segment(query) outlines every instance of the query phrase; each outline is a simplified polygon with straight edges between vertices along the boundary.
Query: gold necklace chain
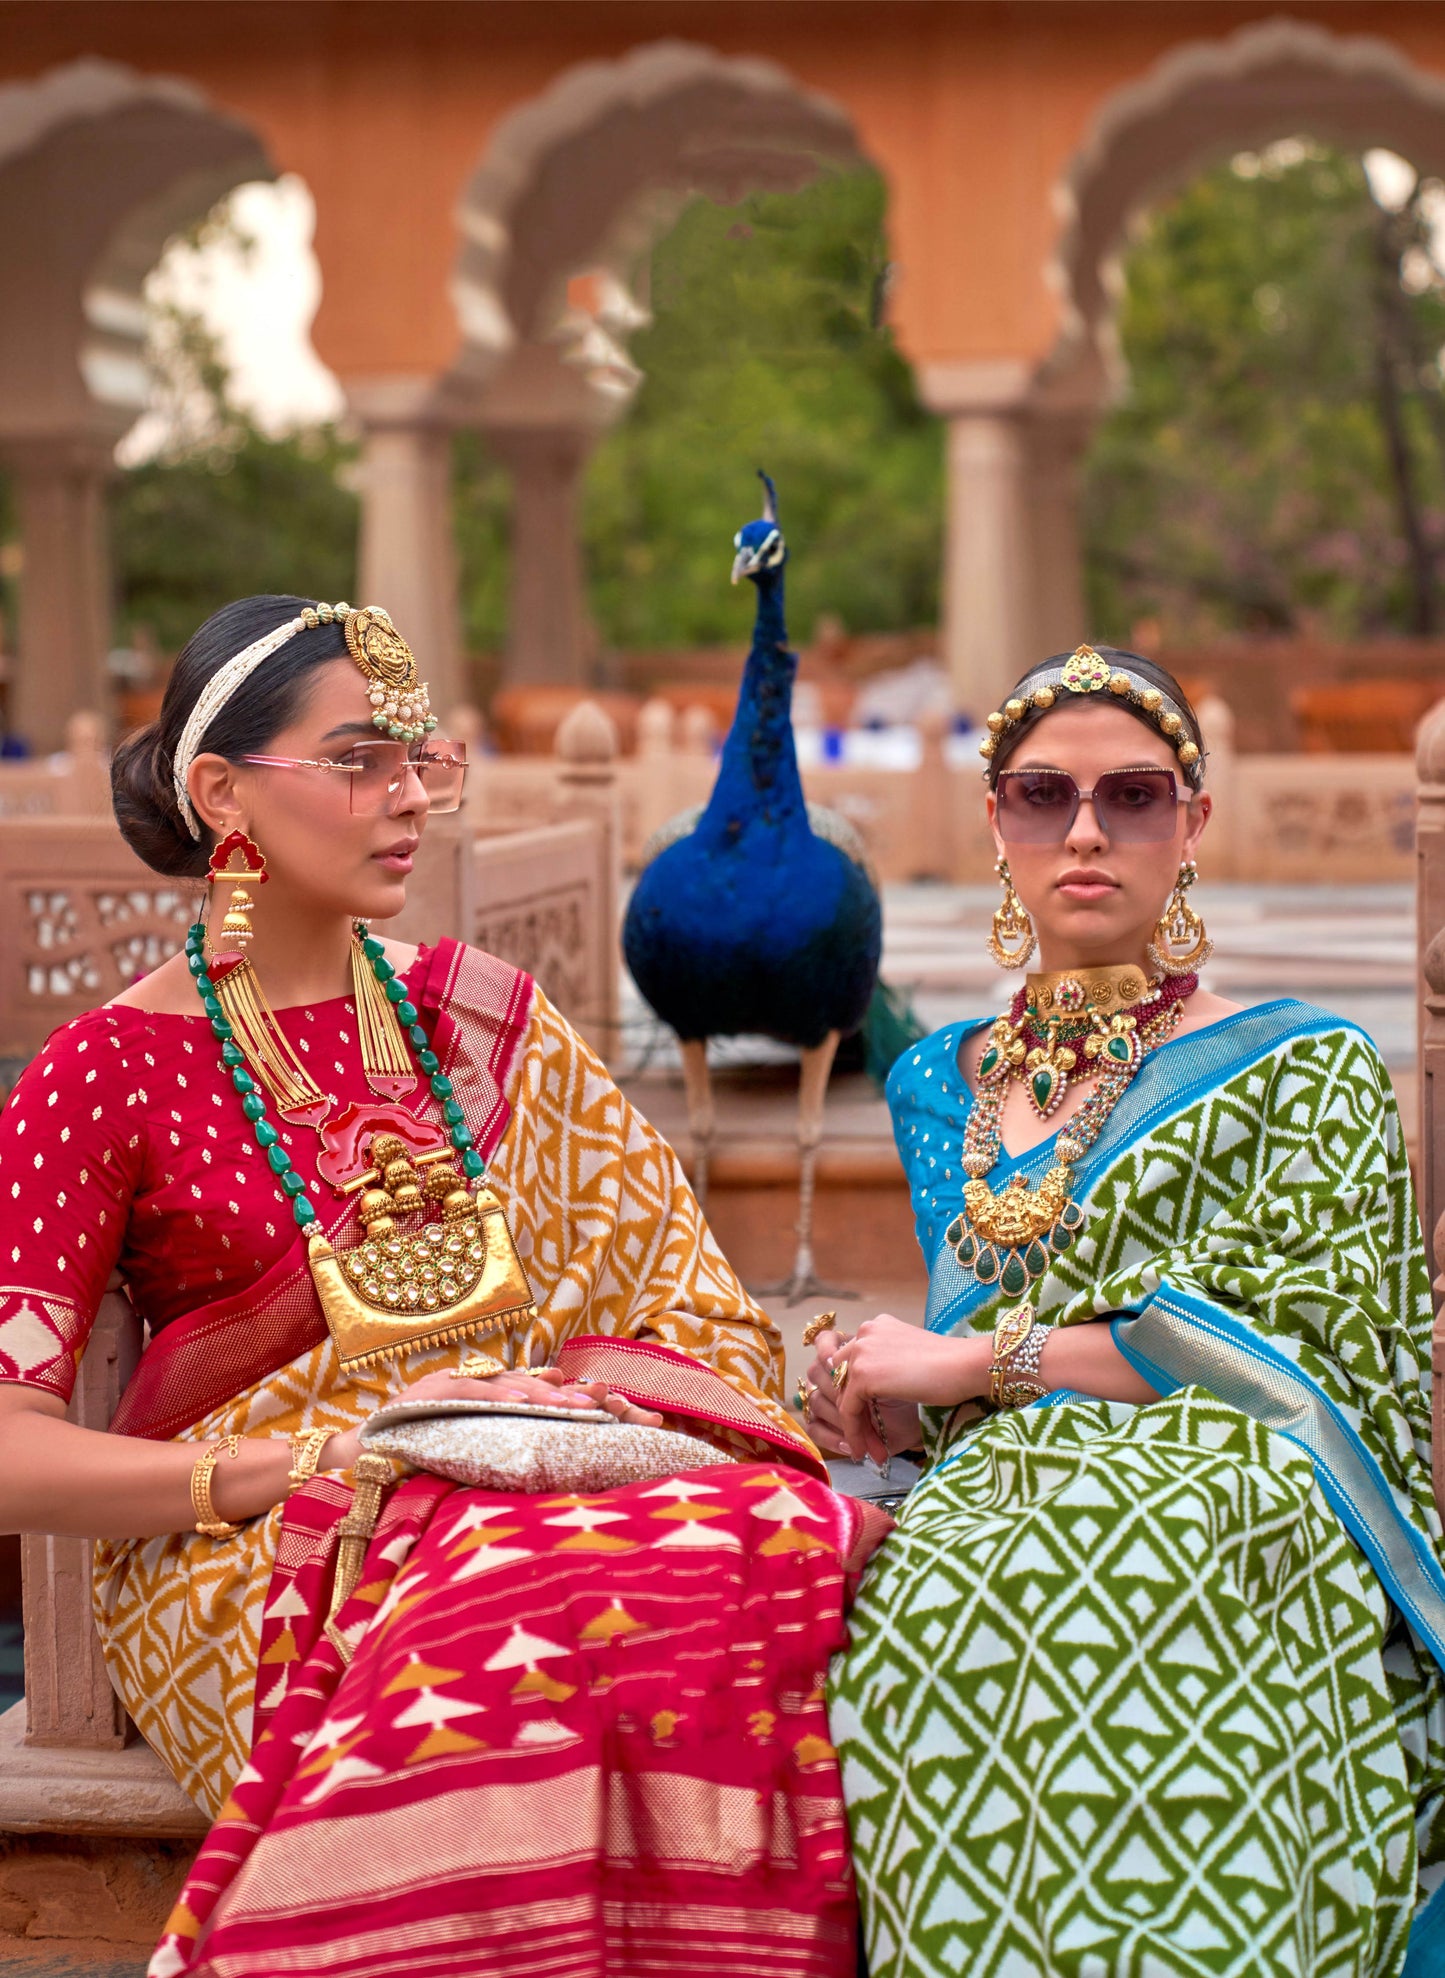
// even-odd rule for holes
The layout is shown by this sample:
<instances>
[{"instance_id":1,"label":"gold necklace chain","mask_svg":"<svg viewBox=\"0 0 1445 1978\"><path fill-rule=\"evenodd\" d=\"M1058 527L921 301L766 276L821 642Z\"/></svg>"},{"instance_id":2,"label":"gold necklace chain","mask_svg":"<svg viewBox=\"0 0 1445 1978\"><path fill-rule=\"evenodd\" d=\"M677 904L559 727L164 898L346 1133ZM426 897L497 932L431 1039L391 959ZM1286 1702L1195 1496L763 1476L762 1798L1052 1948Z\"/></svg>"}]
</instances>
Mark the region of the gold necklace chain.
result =
<instances>
[{"instance_id":1,"label":"gold necklace chain","mask_svg":"<svg viewBox=\"0 0 1445 1978\"><path fill-rule=\"evenodd\" d=\"M960 1265L985 1285L997 1284L1008 1297L1020 1296L1075 1239L1085 1214L1073 1198L1074 1166L1098 1137L1147 1056L1171 1036L1182 1019L1182 996L1140 1026L1128 1012L1108 1018L1089 1013L1098 1064L1096 1090L1057 1136L1054 1162L1035 1188L1019 1172L996 1194L985 1178L997 1163L1002 1147L1001 1113L1011 1081L1021 1075L1038 1076L1010 1055L1017 1028L1006 1014L998 1020L980 1064L980 1082L964 1135L964 1208L944 1234Z\"/></svg>"},{"instance_id":2,"label":"gold necklace chain","mask_svg":"<svg viewBox=\"0 0 1445 1978\"><path fill-rule=\"evenodd\" d=\"M255 1078L288 1124L319 1127L335 1104L335 1097L324 1092L283 1031L252 962L244 954L225 972L212 977L214 993ZM368 1088L378 1097L393 1098L416 1085L417 1071L410 1059L398 1017L366 959L359 940L353 935L350 953L351 979L359 1029L363 1072Z\"/></svg>"}]
</instances>

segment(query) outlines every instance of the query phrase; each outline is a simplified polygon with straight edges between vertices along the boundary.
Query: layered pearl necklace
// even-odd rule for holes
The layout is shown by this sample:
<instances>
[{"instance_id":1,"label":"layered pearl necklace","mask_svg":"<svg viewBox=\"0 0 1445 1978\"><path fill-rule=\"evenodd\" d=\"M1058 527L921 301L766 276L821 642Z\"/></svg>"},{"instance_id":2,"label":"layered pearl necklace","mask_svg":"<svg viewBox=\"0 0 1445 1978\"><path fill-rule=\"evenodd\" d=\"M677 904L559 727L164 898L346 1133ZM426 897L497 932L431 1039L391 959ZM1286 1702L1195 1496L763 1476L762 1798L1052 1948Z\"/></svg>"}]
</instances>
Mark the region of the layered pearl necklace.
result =
<instances>
[{"instance_id":1,"label":"layered pearl necklace","mask_svg":"<svg viewBox=\"0 0 1445 1978\"><path fill-rule=\"evenodd\" d=\"M1074 1168L1098 1137L1146 1057L1173 1034L1183 1016L1183 1003L1198 987L1197 975L1174 977L1152 986L1136 966L1031 976L1009 1010L997 1019L979 1065L979 1084L964 1134L964 1210L944 1234L960 1265L984 1284L997 1283L1008 1297L1021 1296L1046 1269L1051 1256L1069 1248L1085 1216L1073 1198ZM986 1181L1002 1152L1001 1114L1011 1083L1021 1081L1038 1116L1047 1117L1060 1105L1072 1078L1094 1077L1095 1091L1056 1138L1054 1162L1035 1189L1016 1173L997 1195Z\"/></svg>"}]
</instances>

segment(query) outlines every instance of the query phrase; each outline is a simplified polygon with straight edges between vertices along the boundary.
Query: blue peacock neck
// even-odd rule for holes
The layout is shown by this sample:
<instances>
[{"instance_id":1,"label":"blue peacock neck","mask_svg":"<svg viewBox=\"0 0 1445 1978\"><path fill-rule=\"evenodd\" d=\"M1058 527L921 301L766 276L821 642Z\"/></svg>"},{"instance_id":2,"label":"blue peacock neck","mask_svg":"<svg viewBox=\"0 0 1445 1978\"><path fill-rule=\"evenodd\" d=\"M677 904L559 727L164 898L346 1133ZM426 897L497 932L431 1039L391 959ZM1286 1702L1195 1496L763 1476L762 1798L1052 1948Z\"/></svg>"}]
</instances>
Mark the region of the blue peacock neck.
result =
<instances>
[{"instance_id":1,"label":"blue peacock neck","mask_svg":"<svg viewBox=\"0 0 1445 1978\"><path fill-rule=\"evenodd\" d=\"M761 813L773 826L794 824L806 831L806 807L797 765L791 717L792 688L799 661L788 648L784 612L784 584L780 571L754 580L758 595L752 645L746 662L736 715L724 745L717 782L697 829L700 838L725 843L736 836L743 819Z\"/></svg>"}]
</instances>

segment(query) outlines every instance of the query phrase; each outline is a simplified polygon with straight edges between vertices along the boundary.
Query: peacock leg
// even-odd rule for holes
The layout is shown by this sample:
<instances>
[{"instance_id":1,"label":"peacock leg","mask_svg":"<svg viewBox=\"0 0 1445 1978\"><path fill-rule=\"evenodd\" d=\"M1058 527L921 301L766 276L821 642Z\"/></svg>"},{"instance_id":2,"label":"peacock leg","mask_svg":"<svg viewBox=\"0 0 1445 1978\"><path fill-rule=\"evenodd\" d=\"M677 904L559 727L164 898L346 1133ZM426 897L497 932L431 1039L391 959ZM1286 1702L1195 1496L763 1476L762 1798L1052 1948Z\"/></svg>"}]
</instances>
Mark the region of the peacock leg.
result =
<instances>
[{"instance_id":1,"label":"peacock leg","mask_svg":"<svg viewBox=\"0 0 1445 1978\"><path fill-rule=\"evenodd\" d=\"M708 1186L710 1153L715 1127L715 1112L708 1065L706 1039L680 1041L687 1107L692 1141L692 1186L699 1205L705 1208Z\"/></svg>"},{"instance_id":2,"label":"peacock leg","mask_svg":"<svg viewBox=\"0 0 1445 1978\"><path fill-rule=\"evenodd\" d=\"M850 1297L853 1293L828 1285L817 1276L812 1246L816 1160L822 1136L826 1091L841 1033L833 1030L818 1047L802 1049L798 1123L798 1142L800 1158L799 1210L797 1226L798 1246L791 1276L779 1284L759 1289L759 1297L781 1297L789 1306L813 1297Z\"/></svg>"}]
</instances>

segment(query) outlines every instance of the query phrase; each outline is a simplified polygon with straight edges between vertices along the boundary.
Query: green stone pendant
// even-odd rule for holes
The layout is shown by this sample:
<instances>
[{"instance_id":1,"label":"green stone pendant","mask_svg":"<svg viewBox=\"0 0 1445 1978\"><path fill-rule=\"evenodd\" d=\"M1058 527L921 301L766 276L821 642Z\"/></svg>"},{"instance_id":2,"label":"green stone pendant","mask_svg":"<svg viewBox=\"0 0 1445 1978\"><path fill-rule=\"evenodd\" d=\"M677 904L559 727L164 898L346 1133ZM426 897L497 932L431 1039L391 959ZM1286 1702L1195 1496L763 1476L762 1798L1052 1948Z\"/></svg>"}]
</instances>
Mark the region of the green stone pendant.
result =
<instances>
[{"instance_id":1,"label":"green stone pendant","mask_svg":"<svg viewBox=\"0 0 1445 1978\"><path fill-rule=\"evenodd\" d=\"M987 1078L997 1067L1000 1061L1001 1053L998 1045L990 1045L986 1050L980 1062L979 1071L980 1078Z\"/></svg>"},{"instance_id":2,"label":"green stone pendant","mask_svg":"<svg viewBox=\"0 0 1445 1978\"><path fill-rule=\"evenodd\" d=\"M1009 1251L1002 1267L999 1278L1000 1289L1009 1297L1017 1297L1027 1288L1029 1277L1023 1261L1017 1251Z\"/></svg>"},{"instance_id":3,"label":"green stone pendant","mask_svg":"<svg viewBox=\"0 0 1445 1978\"><path fill-rule=\"evenodd\" d=\"M981 1283L991 1284L999 1274L1000 1265L998 1256L992 1246L986 1244L979 1249L974 1264L975 1273Z\"/></svg>"},{"instance_id":4,"label":"green stone pendant","mask_svg":"<svg viewBox=\"0 0 1445 1978\"><path fill-rule=\"evenodd\" d=\"M1116 1061L1122 1063L1127 1063L1131 1055L1131 1047L1128 1039L1122 1036L1115 1036L1109 1038L1104 1048L1107 1054Z\"/></svg>"},{"instance_id":5,"label":"green stone pendant","mask_svg":"<svg viewBox=\"0 0 1445 1978\"><path fill-rule=\"evenodd\" d=\"M1041 1115L1046 1114L1054 1096L1058 1082L1057 1072L1050 1066L1042 1066L1031 1075L1030 1088L1035 1106Z\"/></svg>"}]
</instances>

